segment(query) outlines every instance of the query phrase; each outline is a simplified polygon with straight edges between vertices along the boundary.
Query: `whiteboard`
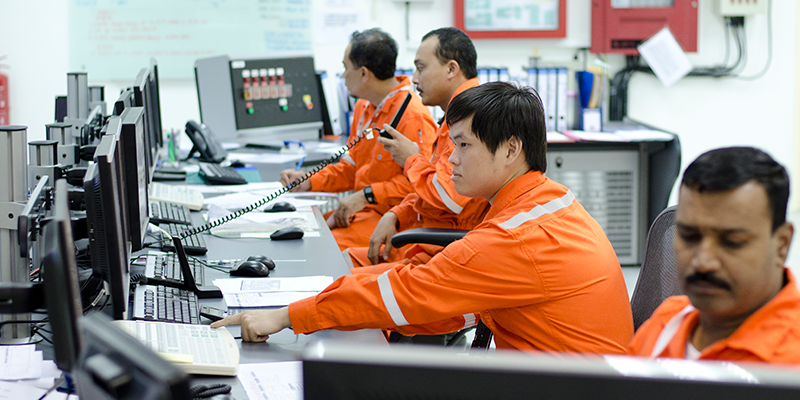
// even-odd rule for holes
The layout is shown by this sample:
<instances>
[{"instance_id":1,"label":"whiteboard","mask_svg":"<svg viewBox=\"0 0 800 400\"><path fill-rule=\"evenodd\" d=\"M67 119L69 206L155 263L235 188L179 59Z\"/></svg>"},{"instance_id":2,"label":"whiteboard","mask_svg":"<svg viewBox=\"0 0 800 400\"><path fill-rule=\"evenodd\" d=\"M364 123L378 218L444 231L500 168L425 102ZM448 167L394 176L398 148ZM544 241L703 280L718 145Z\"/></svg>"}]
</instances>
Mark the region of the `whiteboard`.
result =
<instances>
[{"instance_id":1,"label":"whiteboard","mask_svg":"<svg viewBox=\"0 0 800 400\"><path fill-rule=\"evenodd\" d=\"M133 80L140 69L150 65L150 58L155 57L158 62L159 78L194 78L193 67L196 59L226 54L245 55L261 55L273 52L302 51L310 52L312 48L311 13L311 0L69 0L69 43L70 69L77 71L89 71L91 80Z\"/></svg>"}]
</instances>

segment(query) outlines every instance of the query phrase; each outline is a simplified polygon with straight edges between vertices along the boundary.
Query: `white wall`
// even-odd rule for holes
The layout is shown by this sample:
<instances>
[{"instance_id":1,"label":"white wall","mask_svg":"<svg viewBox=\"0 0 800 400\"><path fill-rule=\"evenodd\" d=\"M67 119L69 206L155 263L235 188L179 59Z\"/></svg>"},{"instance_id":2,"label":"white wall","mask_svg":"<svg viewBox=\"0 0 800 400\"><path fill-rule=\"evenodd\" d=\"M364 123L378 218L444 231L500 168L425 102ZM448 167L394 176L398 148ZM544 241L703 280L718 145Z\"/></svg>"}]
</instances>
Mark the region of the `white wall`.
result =
<instances>
[{"instance_id":1,"label":"white wall","mask_svg":"<svg viewBox=\"0 0 800 400\"><path fill-rule=\"evenodd\" d=\"M793 157L797 127L794 114L798 111L796 89L798 54L798 8L795 1L773 0L773 61L766 75L754 82L732 79L686 78L667 90L655 78L642 74L634 75L629 92L629 116L679 134L683 143L683 167L707 149L728 145L751 145L763 148L793 171L797 169ZM6 72L10 79L11 123L29 125L29 140L44 138L44 125L53 120L53 96L66 93L66 74L68 67L67 0L24 1L0 0L0 10L4 23L0 39L0 54L9 56L3 63L12 65ZM568 0L568 37L564 39L479 40L475 42L481 65L508 66L513 74L518 74L531 56L540 56L543 63L581 67L573 58L578 47L589 47L590 0ZM453 24L453 0L434 0L428 3L410 3L409 41L405 28L405 3L386 0L354 0L366 13L364 28L379 26L394 36L400 48L398 67L412 67L415 50L421 36L432 29ZM161 89L163 122L166 129L181 129L187 119L199 119L199 114L193 80L163 80ZM699 1L699 52L689 56L695 66L709 66L722 61L724 55L723 20L714 10L716 1ZM754 16L745 20L750 56L744 75L754 75L766 62L767 16ZM342 45L315 46L317 68L335 72L341 70ZM89 70L89 84L106 85L107 99L112 99L128 81L102 82L93 81ZM608 62L618 70L624 63L623 56L608 56ZM313 0L316 8L325 0Z\"/></svg>"}]
</instances>

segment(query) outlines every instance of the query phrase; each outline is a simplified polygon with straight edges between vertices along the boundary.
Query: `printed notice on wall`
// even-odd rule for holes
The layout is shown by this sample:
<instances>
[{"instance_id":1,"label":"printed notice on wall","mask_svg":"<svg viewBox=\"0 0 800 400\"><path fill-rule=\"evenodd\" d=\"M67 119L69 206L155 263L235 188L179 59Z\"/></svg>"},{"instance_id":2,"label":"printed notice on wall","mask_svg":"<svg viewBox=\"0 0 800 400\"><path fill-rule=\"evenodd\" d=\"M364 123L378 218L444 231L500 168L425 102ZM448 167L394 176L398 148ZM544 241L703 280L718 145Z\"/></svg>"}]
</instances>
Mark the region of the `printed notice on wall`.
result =
<instances>
[{"instance_id":1,"label":"printed notice on wall","mask_svg":"<svg viewBox=\"0 0 800 400\"><path fill-rule=\"evenodd\" d=\"M464 0L464 13L465 29L472 31L554 30L559 28L559 0Z\"/></svg>"},{"instance_id":2,"label":"printed notice on wall","mask_svg":"<svg viewBox=\"0 0 800 400\"><path fill-rule=\"evenodd\" d=\"M157 59L160 78L192 78L195 59L227 54L262 56L269 53L302 51L310 53L312 46L311 13L311 0L86 0L71 0L69 10L70 70L89 72L89 81L118 79L133 80L140 69L149 66L151 57Z\"/></svg>"}]
</instances>

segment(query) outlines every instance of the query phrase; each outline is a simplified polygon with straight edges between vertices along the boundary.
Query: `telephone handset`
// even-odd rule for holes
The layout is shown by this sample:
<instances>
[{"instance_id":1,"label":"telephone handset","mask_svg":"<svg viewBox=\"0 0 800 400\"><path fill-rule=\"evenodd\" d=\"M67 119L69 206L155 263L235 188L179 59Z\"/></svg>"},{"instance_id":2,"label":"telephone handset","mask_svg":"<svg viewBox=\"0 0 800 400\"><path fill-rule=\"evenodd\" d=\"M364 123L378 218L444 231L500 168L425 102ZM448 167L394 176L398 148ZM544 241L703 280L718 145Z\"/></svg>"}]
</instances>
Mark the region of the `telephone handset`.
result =
<instances>
[{"instance_id":1,"label":"telephone handset","mask_svg":"<svg viewBox=\"0 0 800 400\"><path fill-rule=\"evenodd\" d=\"M199 227L187 230L180 234L180 240L212 229L237 218L247 213L257 209L296 187L317 173L328 165L338 160L342 157L359 142L365 138L368 130L364 130L356 135L356 137L347 144L345 148L340 149L336 154L320 163L311 171L296 179L280 189L252 204L238 211ZM395 115L390 125L394 128L397 127L412 96L409 93L400 108ZM384 131L380 131L382 136L392 138L389 134ZM192 121L187 122L187 134L189 130L189 123L195 123Z\"/></svg>"},{"instance_id":2,"label":"telephone handset","mask_svg":"<svg viewBox=\"0 0 800 400\"><path fill-rule=\"evenodd\" d=\"M186 123L185 129L188 136L193 143L193 146L187 158L188 159L192 157L197 151L199 154L199 159L204 162L219 163L223 161L227 158L228 154L216 136L205 126L191 120Z\"/></svg>"},{"instance_id":3,"label":"telephone handset","mask_svg":"<svg viewBox=\"0 0 800 400\"><path fill-rule=\"evenodd\" d=\"M396 129L412 97L412 93L408 93L401 106L398 110L390 124L392 128ZM394 139L391 135L383 129L379 129L379 135L387 139Z\"/></svg>"}]
</instances>

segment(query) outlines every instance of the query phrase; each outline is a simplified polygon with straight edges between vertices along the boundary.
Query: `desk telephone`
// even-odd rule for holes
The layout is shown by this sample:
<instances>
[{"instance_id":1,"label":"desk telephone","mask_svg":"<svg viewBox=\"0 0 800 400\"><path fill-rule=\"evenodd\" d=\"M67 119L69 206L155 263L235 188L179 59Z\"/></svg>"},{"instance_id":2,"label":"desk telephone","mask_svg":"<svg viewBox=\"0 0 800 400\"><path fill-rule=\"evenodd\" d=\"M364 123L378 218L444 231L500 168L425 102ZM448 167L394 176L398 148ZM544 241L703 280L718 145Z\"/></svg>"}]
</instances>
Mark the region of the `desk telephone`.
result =
<instances>
[{"instance_id":1,"label":"desk telephone","mask_svg":"<svg viewBox=\"0 0 800 400\"><path fill-rule=\"evenodd\" d=\"M193 146L187 158L191 158L195 153L199 153L199 157L200 161L214 163L219 163L227 159L228 153L223 147L221 143L215 135L207 127L191 120L186 123L185 129L188 136L193 143Z\"/></svg>"}]
</instances>

